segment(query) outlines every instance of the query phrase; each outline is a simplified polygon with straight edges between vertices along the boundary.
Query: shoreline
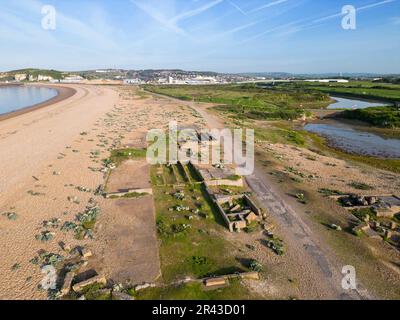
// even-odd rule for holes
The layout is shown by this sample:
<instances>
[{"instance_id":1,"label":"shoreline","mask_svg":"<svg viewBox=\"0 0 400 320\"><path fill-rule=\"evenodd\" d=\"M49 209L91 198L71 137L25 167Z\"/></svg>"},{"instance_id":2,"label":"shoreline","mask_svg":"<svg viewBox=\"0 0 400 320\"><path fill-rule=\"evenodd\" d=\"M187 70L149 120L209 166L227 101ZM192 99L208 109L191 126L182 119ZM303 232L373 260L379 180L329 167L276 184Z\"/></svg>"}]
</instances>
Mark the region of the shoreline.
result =
<instances>
[{"instance_id":1,"label":"shoreline","mask_svg":"<svg viewBox=\"0 0 400 320\"><path fill-rule=\"evenodd\" d=\"M48 100L34 105L28 106L18 110L6 113L0 115L0 122L9 119L28 113L33 111L38 110L53 104L60 102L69 98L76 94L77 91L73 88L64 86L56 86L36 84L33 84L29 86L43 87L56 90L58 94L54 97Z\"/></svg>"}]
</instances>

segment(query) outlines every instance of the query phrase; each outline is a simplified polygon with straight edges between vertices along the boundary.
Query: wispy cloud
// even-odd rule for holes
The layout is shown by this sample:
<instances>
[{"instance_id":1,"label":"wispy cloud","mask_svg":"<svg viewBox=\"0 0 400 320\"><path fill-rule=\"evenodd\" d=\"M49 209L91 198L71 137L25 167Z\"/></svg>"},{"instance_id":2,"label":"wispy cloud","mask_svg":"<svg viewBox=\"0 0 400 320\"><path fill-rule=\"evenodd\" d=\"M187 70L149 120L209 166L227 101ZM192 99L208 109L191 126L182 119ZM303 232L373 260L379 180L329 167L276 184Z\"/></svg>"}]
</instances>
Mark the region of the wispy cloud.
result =
<instances>
[{"instance_id":1,"label":"wispy cloud","mask_svg":"<svg viewBox=\"0 0 400 320\"><path fill-rule=\"evenodd\" d=\"M229 4L235 8L241 13L246 16L247 16L247 13L241 8L236 4L233 2L229 0L226 0Z\"/></svg>"},{"instance_id":2,"label":"wispy cloud","mask_svg":"<svg viewBox=\"0 0 400 320\"><path fill-rule=\"evenodd\" d=\"M131 4L132 3L148 15L153 19L162 25L163 27L183 36L187 36L187 33L182 28L178 27L175 21L167 19L164 15L157 11L151 6L145 4L145 3L133 0L131 0Z\"/></svg>"},{"instance_id":3,"label":"wispy cloud","mask_svg":"<svg viewBox=\"0 0 400 320\"><path fill-rule=\"evenodd\" d=\"M118 49L119 47L114 41L99 30L80 20L68 15L64 14L56 8L57 12L57 26L61 31L86 41L92 45L99 47L111 49ZM23 1L15 1L11 4L17 8L18 8L18 12L28 12L34 15L41 14L41 10L45 3L35 0L25 0ZM36 39L51 41L59 43L61 45L65 45L56 38L50 35L41 28L39 24L35 24L30 27L24 27L23 29L26 34L31 35L34 31L36 35ZM23 19L20 23L19 21L20 26L25 26L26 19ZM15 19L14 15L13 19Z\"/></svg>"},{"instance_id":4,"label":"wispy cloud","mask_svg":"<svg viewBox=\"0 0 400 320\"><path fill-rule=\"evenodd\" d=\"M387 4L394 2L398 0L386 0L382 1L373 3L363 6L356 8L357 11L360 11L369 9ZM317 23L325 21L339 17L343 16L342 12L338 12L340 13L337 13L320 18L313 21L313 23Z\"/></svg>"},{"instance_id":5,"label":"wispy cloud","mask_svg":"<svg viewBox=\"0 0 400 320\"><path fill-rule=\"evenodd\" d=\"M248 23L231 29L226 31L221 32L215 35L214 38L219 37L225 36L227 35L234 34L243 30L249 29L250 28L256 25L266 21L268 19L261 19L263 20L259 20Z\"/></svg>"},{"instance_id":6,"label":"wispy cloud","mask_svg":"<svg viewBox=\"0 0 400 320\"><path fill-rule=\"evenodd\" d=\"M299 21L295 21L291 22L281 25L268 29L262 32L251 37L246 38L244 41L240 42L240 44L246 43L252 41L261 37L267 34L275 33L276 32L280 30L283 30L287 28L292 28L302 21L304 21L305 20L301 20Z\"/></svg>"},{"instance_id":7,"label":"wispy cloud","mask_svg":"<svg viewBox=\"0 0 400 320\"><path fill-rule=\"evenodd\" d=\"M275 28L265 31L257 35L246 40L246 42L252 40L256 39L266 34L279 30L283 29L284 27L288 28L281 33L279 33L280 36L297 33L307 29L315 28L315 25L329 20L343 16L342 12L329 15L315 19L310 19L294 22L288 23L287 25L279 26ZM395 2L398 0L385 0L383 1L377 2L366 5L356 8L357 11L367 10L373 8Z\"/></svg>"},{"instance_id":8,"label":"wispy cloud","mask_svg":"<svg viewBox=\"0 0 400 320\"><path fill-rule=\"evenodd\" d=\"M358 8L357 10L363 10L368 9L379 6L397 1L398 0L387 0L379 2L366 5Z\"/></svg>"},{"instance_id":9,"label":"wispy cloud","mask_svg":"<svg viewBox=\"0 0 400 320\"><path fill-rule=\"evenodd\" d=\"M181 20L196 16L214 7L224 1L225 0L215 0L196 9L190 10L176 16L172 19L171 18L171 22L177 22Z\"/></svg>"},{"instance_id":10,"label":"wispy cloud","mask_svg":"<svg viewBox=\"0 0 400 320\"><path fill-rule=\"evenodd\" d=\"M278 0L271 2L264 5L258 7L247 12L248 14L253 13L269 8L277 5L282 4L289 1L290 0Z\"/></svg>"},{"instance_id":11,"label":"wispy cloud","mask_svg":"<svg viewBox=\"0 0 400 320\"><path fill-rule=\"evenodd\" d=\"M177 34L185 36L189 36L187 32L182 28L177 25L182 20L197 16L223 2L225 0L215 0L195 9L189 10L180 14L179 14L172 18L164 17L166 16L153 8L155 7L148 5L141 1L131 0L131 2L147 14L156 21L166 28L176 33Z\"/></svg>"}]
</instances>

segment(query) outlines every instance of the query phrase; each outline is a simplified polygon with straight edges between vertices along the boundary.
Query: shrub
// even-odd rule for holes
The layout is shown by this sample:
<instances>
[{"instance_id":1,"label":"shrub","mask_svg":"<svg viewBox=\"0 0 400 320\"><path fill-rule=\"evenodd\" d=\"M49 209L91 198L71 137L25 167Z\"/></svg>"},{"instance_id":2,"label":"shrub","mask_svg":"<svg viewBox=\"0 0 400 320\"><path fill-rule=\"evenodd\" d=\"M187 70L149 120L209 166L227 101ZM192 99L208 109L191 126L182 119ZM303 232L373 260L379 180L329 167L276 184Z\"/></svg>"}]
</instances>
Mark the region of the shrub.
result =
<instances>
[{"instance_id":1,"label":"shrub","mask_svg":"<svg viewBox=\"0 0 400 320\"><path fill-rule=\"evenodd\" d=\"M253 261L252 259L249 265L249 269L256 272L261 272L263 271L263 267L258 261L253 259Z\"/></svg>"}]
</instances>

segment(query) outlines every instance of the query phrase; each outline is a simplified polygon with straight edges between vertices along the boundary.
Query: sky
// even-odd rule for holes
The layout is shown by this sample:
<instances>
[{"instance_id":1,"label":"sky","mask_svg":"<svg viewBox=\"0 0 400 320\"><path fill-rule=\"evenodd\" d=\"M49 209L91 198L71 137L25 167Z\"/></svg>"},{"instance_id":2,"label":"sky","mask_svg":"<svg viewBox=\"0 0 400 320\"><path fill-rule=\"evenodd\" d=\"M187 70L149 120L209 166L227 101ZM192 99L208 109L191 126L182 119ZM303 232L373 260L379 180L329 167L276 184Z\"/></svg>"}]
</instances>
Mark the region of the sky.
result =
<instances>
[{"instance_id":1,"label":"sky","mask_svg":"<svg viewBox=\"0 0 400 320\"><path fill-rule=\"evenodd\" d=\"M0 0L0 70L4 71L28 67L45 68L70 71L109 68L140 69L178 69L235 73L244 72L286 72L295 73L360 72L383 73L400 73L400 0L148 0ZM342 22L347 16L341 12L345 5L356 7L356 29L343 29ZM55 20L49 20L48 12L42 7L51 5L55 10ZM55 21L55 28L46 27L48 21Z\"/></svg>"}]
</instances>

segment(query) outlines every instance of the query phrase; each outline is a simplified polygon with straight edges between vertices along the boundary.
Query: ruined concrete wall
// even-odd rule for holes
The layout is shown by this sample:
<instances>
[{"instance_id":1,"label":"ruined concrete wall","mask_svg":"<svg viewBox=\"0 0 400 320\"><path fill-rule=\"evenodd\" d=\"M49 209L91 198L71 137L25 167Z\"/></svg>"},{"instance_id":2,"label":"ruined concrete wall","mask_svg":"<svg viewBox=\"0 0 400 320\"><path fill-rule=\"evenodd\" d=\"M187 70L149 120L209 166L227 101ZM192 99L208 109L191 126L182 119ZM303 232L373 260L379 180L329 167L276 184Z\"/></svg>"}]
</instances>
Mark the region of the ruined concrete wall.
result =
<instances>
[{"instance_id":1,"label":"ruined concrete wall","mask_svg":"<svg viewBox=\"0 0 400 320\"><path fill-rule=\"evenodd\" d=\"M210 180L206 182L209 186L228 186L239 187L243 187L243 179L241 178L238 180L221 179L217 180Z\"/></svg>"},{"instance_id":2,"label":"ruined concrete wall","mask_svg":"<svg viewBox=\"0 0 400 320\"><path fill-rule=\"evenodd\" d=\"M255 214L259 216L261 215L261 211L260 210L256 205L251 199L249 196L245 195L244 198L245 199L247 203Z\"/></svg>"},{"instance_id":3,"label":"ruined concrete wall","mask_svg":"<svg viewBox=\"0 0 400 320\"><path fill-rule=\"evenodd\" d=\"M229 219L225 212L219 203L215 199L213 196L213 194L205 184L205 187L206 191L217 208L220 214L230 231L231 232L233 232L233 224Z\"/></svg>"}]
</instances>

